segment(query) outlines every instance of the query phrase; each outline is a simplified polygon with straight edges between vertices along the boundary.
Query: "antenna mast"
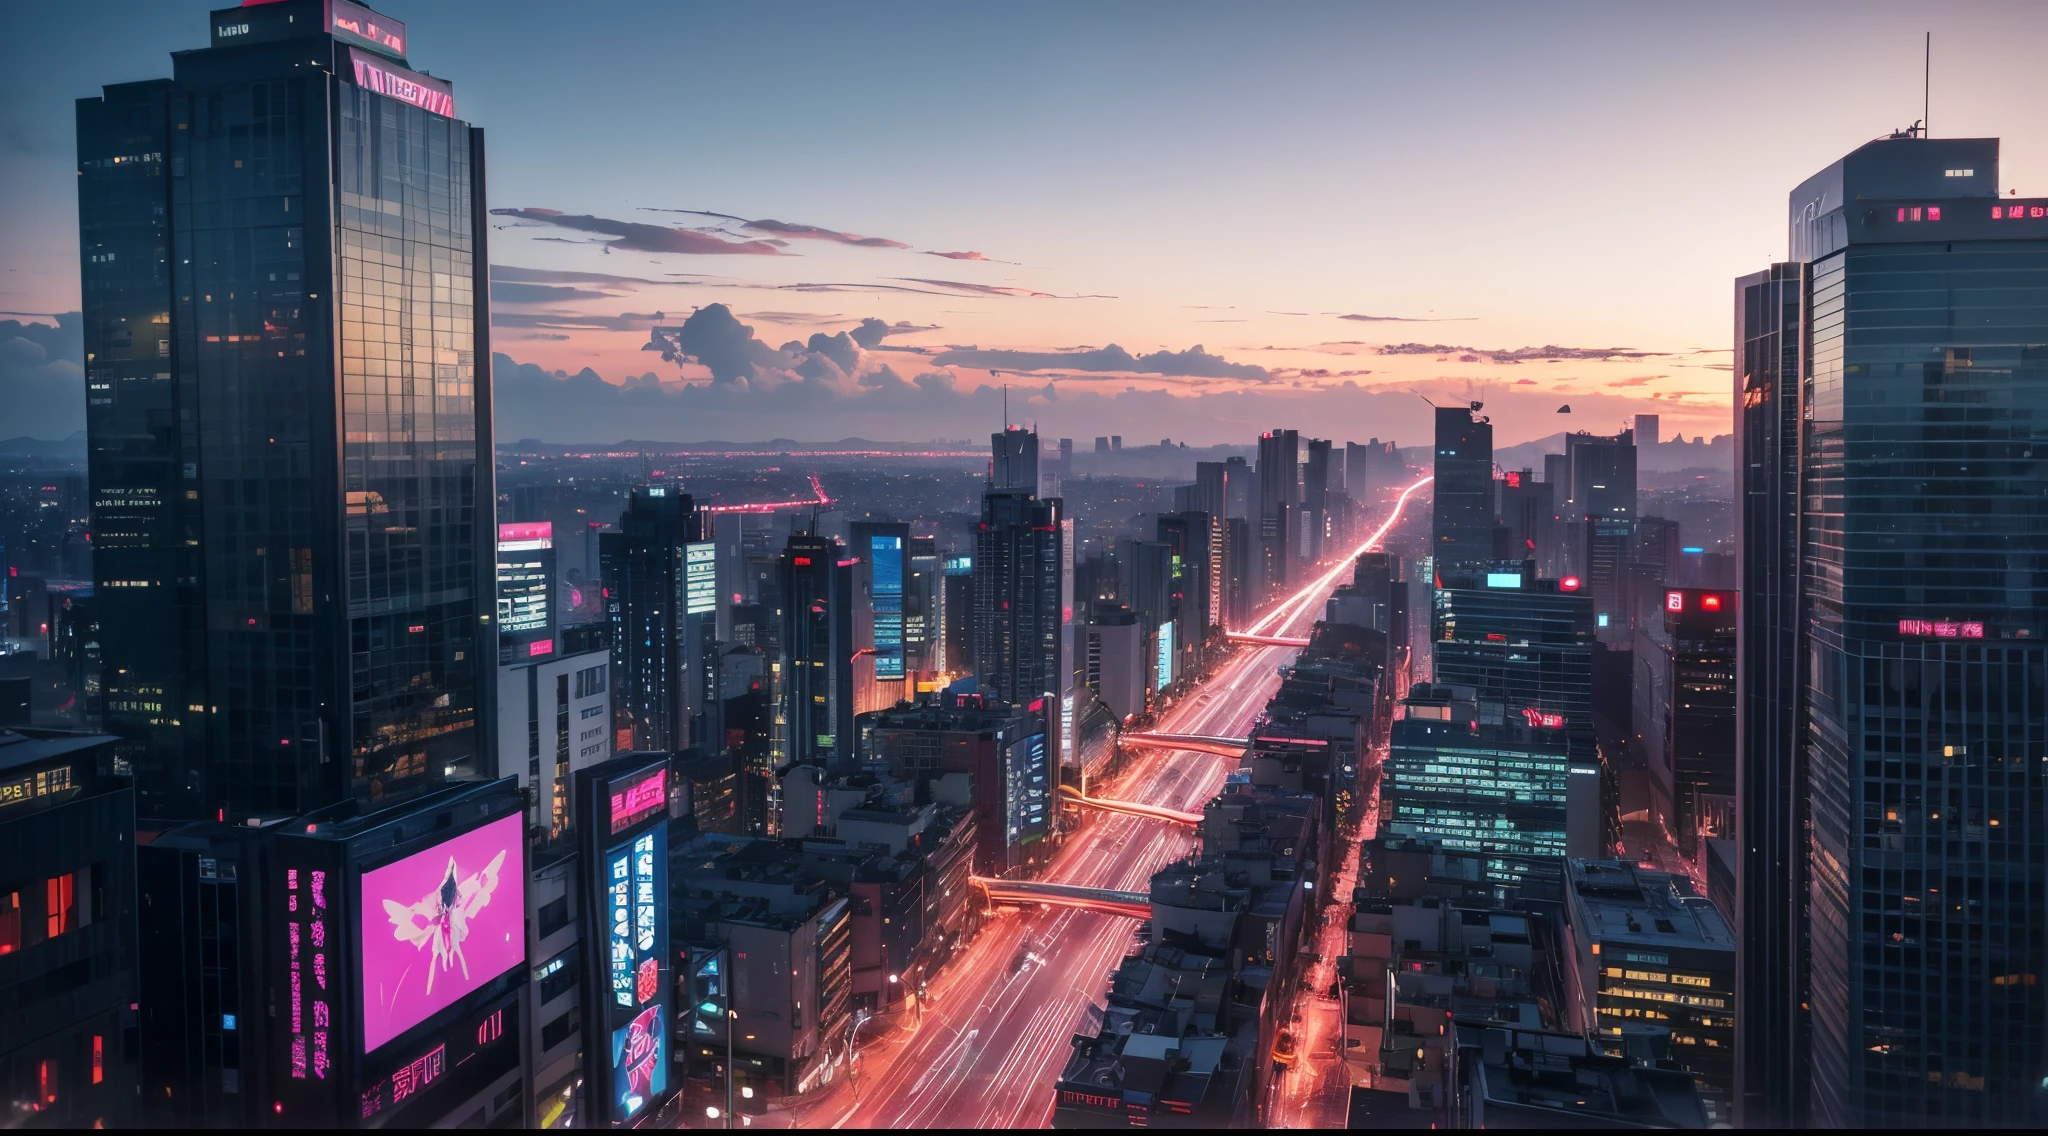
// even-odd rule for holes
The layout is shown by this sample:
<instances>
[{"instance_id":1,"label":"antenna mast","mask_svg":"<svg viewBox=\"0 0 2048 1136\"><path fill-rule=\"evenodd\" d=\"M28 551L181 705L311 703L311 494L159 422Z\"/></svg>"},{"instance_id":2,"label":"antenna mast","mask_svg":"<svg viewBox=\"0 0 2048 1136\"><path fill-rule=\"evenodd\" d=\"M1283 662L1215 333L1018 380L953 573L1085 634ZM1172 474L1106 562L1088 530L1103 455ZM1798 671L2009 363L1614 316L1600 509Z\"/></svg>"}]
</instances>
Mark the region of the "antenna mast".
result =
<instances>
[{"instance_id":1,"label":"antenna mast","mask_svg":"<svg viewBox=\"0 0 2048 1136\"><path fill-rule=\"evenodd\" d=\"M1929 113L1931 106L1931 30L1925 34L1923 62L1923 104L1922 135L1923 139L1931 136L1930 132Z\"/></svg>"}]
</instances>

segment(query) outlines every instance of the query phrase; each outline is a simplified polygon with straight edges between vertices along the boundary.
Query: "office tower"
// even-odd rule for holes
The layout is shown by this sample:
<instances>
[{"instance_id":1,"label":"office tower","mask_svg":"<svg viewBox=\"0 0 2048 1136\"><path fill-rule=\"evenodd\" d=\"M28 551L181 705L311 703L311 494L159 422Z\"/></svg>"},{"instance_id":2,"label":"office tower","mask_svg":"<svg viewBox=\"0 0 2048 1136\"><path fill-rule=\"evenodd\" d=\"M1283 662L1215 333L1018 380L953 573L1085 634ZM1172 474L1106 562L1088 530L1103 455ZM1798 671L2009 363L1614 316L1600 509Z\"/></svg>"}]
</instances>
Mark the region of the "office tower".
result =
<instances>
[{"instance_id":1,"label":"office tower","mask_svg":"<svg viewBox=\"0 0 2048 1136\"><path fill-rule=\"evenodd\" d=\"M1418 682L1411 687L1392 722L1383 793L1389 811L1386 832L1392 835L1436 837L1447 847L1497 853L1507 857L1564 855L1567 851L1569 819L1570 742L1557 715L1481 696L1471 687ZM1512 859L1500 862L1512 878Z\"/></svg>"},{"instance_id":2,"label":"office tower","mask_svg":"<svg viewBox=\"0 0 2048 1136\"><path fill-rule=\"evenodd\" d=\"M1670 654L1668 739L1664 751L1669 755L1673 827L1681 854L1697 858L1699 839L1734 836L1735 751L1735 662L1738 595L1716 589L1671 588L1664 591L1663 614Z\"/></svg>"},{"instance_id":3,"label":"office tower","mask_svg":"<svg viewBox=\"0 0 2048 1136\"><path fill-rule=\"evenodd\" d=\"M539 656L553 651L556 620L554 593L556 565L551 523L542 521L498 525L496 556L497 617L500 664L522 655Z\"/></svg>"},{"instance_id":4,"label":"office tower","mask_svg":"<svg viewBox=\"0 0 2048 1136\"><path fill-rule=\"evenodd\" d=\"M701 643L686 620L691 549L704 542L709 517L695 509L692 498L663 486L634 487L616 530L600 533L600 557L608 617L612 625L612 702L618 750L680 750L693 744L692 717L701 700Z\"/></svg>"},{"instance_id":5,"label":"office tower","mask_svg":"<svg viewBox=\"0 0 2048 1136\"><path fill-rule=\"evenodd\" d=\"M998 491L1017 490L1035 494L1039 492L1039 440L1035 431L1021 426L1007 426L1004 431L992 434L992 456L989 489Z\"/></svg>"},{"instance_id":6,"label":"office tower","mask_svg":"<svg viewBox=\"0 0 2048 1136\"><path fill-rule=\"evenodd\" d=\"M1157 539L1168 546L1172 557L1174 615L1179 624L1177 641L1193 662L1217 625L1221 583L1215 568L1222 555L1222 529L1210 515L1196 510L1160 515L1156 522Z\"/></svg>"},{"instance_id":7,"label":"office tower","mask_svg":"<svg viewBox=\"0 0 2048 1136\"><path fill-rule=\"evenodd\" d=\"M1653 450L1660 444L1660 416L1656 414L1637 414L1634 418L1633 434L1638 447Z\"/></svg>"},{"instance_id":8,"label":"office tower","mask_svg":"<svg viewBox=\"0 0 2048 1136\"><path fill-rule=\"evenodd\" d=\"M2039 892L2048 854L2033 836L2048 819L2035 768L2048 743L2043 687L2048 685L2048 535L2039 522L2048 469L2033 426L2048 409L2047 306L2025 283L2048 266L2048 201L1998 198L1998 140L1899 137L1870 142L1803 183L1789 198L1791 260L1803 269L1799 413L1788 420L1756 413L1778 393L1753 358L1762 330L1792 322L1789 296L1774 314L1741 307L1744 429L1744 527L1745 576L1777 570L1772 539L1754 530L1758 508L1801 502L1795 663L1810 816L1809 965L1811 1120L1814 1125L1927 1124L1994 1126L2039 1121L2041 1069L2048 1064L2048 1003L2028 980L2048 952L2048 911ZM1798 494L1771 501L1754 494L1775 457L1768 444L1776 421L1797 423ZM1745 282L1769 295L1790 270ZM1744 634L1743 653L1783 649ZM1778 614L1767 591L1762 625Z\"/></svg>"},{"instance_id":9,"label":"office tower","mask_svg":"<svg viewBox=\"0 0 2048 1136\"><path fill-rule=\"evenodd\" d=\"M1621 572L1634 538L1637 493L1636 450L1631 431L1623 431L1613 436L1567 433L1565 461L1567 496L1561 511L1565 533L1565 574L1580 576L1593 601L1597 628L1604 639L1625 640L1626 614L1621 602Z\"/></svg>"},{"instance_id":10,"label":"office tower","mask_svg":"<svg viewBox=\"0 0 2048 1136\"><path fill-rule=\"evenodd\" d=\"M1051 853L1046 844L1057 781L1043 714L981 694L940 694L930 699L864 716L861 723L875 759L897 783L911 787L914 804L971 807L978 838L973 856L976 874L993 877L1042 864Z\"/></svg>"},{"instance_id":11,"label":"office tower","mask_svg":"<svg viewBox=\"0 0 2048 1136\"><path fill-rule=\"evenodd\" d=\"M975 663L975 622L973 557L969 555L943 557L939 590L940 601L939 620L940 674L952 677L973 675Z\"/></svg>"},{"instance_id":12,"label":"office tower","mask_svg":"<svg viewBox=\"0 0 2048 1136\"><path fill-rule=\"evenodd\" d=\"M0 894L0 970L10 995L0 1007L0 1069L8 1075L9 1108L14 1124L85 1129L138 1124L137 1071L132 1037L138 970L134 792L128 779L112 773L107 751L115 739L107 735L27 734L0 729L0 856L7 890Z\"/></svg>"},{"instance_id":13,"label":"office tower","mask_svg":"<svg viewBox=\"0 0 2048 1136\"><path fill-rule=\"evenodd\" d=\"M1498 519L1493 546L1496 559L1543 561L1545 551L1555 544L1555 507L1552 498L1552 486L1536 480L1532 470L1506 471L1494 484L1497 499L1496 514Z\"/></svg>"},{"instance_id":14,"label":"office tower","mask_svg":"<svg viewBox=\"0 0 2048 1136\"><path fill-rule=\"evenodd\" d=\"M610 675L613 626L609 621L562 628L559 634L528 642L527 648L502 655L497 676L498 774L516 778L529 800L529 829L552 839L563 836L573 824L571 789L577 772L613 756L614 736Z\"/></svg>"},{"instance_id":15,"label":"office tower","mask_svg":"<svg viewBox=\"0 0 2048 1136\"><path fill-rule=\"evenodd\" d=\"M1082 632L1082 681L1120 722L1147 709L1152 688L1145 678L1157 664L1146 653L1146 631L1136 613L1120 605L1098 604L1091 611Z\"/></svg>"},{"instance_id":16,"label":"office tower","mask_svg":"<svg viewBox=\"0 0 2048 1136\"><path fill-rule=\"evenodd\" d=\"M1434 594L1432 637L1433 677L1436 683L1472 688L1478 698L1501 701L1513 714L1528 708L1562 720L1574 761L1591 762L1596 756L1591 686L1594 633L1591 602L1577 581L1537 579L1530 563L1498 562L1441 577Z\"/></svg>"},{"instance_id":17,"label":"office tower","mask_svg":"<svg viewBox=\"0 0 2048 1136\"><path fill-rule=\"evenodd\" d=\"M1061 689L1062 604L1063 566L1066 560L1063 502L1038 499L1030 493L997 491L985 495L974 560L973 670L983 694L1022 706Z\"/></svg>"},{"instance_id":18,"label":"office tower","mask_svg":"<svg viewBox=\"0 0 2048 1136\"><path fill-rule=\"evenodd\" d=\"M1041 488L1046 496L1060 496L1065 482L1073 476L1073 461L1074 447L1072 438L1061 438L1058 443L1057 456L1054 460L1053 467L1041 476Z\"/></svg>"},{"instance_id":19,"label":"office tower","mask_svg":"<svg viewBox=\"0 0 2048 1136\"><path fill-rule=\"evenodd\" d=\"M1382 493L1403 484L1407 470L1400 458L1396 444L1373 438L1366 444L1346 443L1343 472L1343 488L1354 500L1367 505L1374 504Z\"/></svg>"},{"instance_id":20,"label":"office tower","mask_svg":"<svg viewBox=\"0 0 2048 1136\"><path fill-rule=\"evenodd\" d=\"M1255 598L1255 572L1258 566L1251 524L1246 518L1232 517L1224 521L1225 558L1224 591L1224 622L1228 628L1248 628L1254 622L1258 605Z\"/></svg>"},{"instance_id":21,"label":"office tower","mask_svg":"<svg viewBox=\"0 0 2048 1136\"><path fill-rule=\"evenodd\" d=\"M1740 550L1737 685L1737 981L1737 1112L1744 1126L1788 1126L1805 1123L1808 1092L1808 893L1810 874L1806 831L1810 816L1801 693L1800 533L1800 410L1805 284L1802 265L1779 264L1735 283L1736 528Z\"/></svg>"},{"instance_id":22,"label":"office tower","mask_svg":"<svg viewBox=\"0 0 2048 1136\"><path fill-rule=\"evenodd\" d=\"M906 545L907 574L904 589L904 650L907 673L920 689L928 688L941 666L939 661L941 630L940 608L942 589L942 562L938 552L936 538L911 536Z\"/></svg>"},{"instance_id":23,"label":"office tower","mask_svg":"<svg viewBox=\"0 0 2048 1136\"><path fill-rule=\"evenodd\" d=\"M1320 562L1326 551L1324 545L1329 535L1332 488L1332 443L1328 440L1310 439L1305 442L1306 455L1302 469L1301 535L1297 545L1300 562L1312 565Z\"/></svg>"},{"instance_id":24,"label":"office tower","mask_svg":"<svg viewBox=\"0 0 2048 1136\"><path fill-rule=\"evenodd\" d=\"M1492 435L1490 421L1478 414L1479 402L1466 407L1436 407L1432 527L1432 554L1436 579L1491 559L1494 521Z\"/></svg>"},{"instance_id":25,"label":"office tower","mask_svg":"<svg viewBox=\"0 0 2048 1136\"><path fill-rule=\"evenodd\" d=\"M901 522L859 521L850 525L848 557L854 561L853 665L856 714L884 708L915 693L907 663L906 637L909 525Z\"/></svg>"},{"instance_id":26,"label":"office tower","mask_svg":"<svg viewBox=\"0 0 2048 1136\"><path fill-rule=\"evenodd\" d=\"M1112 435L1110 438L1110 448L1112 452L1121 452L1123 440L1120 435Z\"/></svg>"},{"instance_id":27,"label":"office tower","mask_svg":"<svg viewBox=\"0 0 2048 1136\"><path fill-rule=\"evenodd\" d=\"M104 598L108 728L125 739L120 758L135 770L140 814L162 818L296 812L350 797L391 798L473 771L490 750L494 505L485 242L482 133L456 117L451 84L408 69L403 26L342 1L283 0L214 19L212 46L174 55L174 79L115 85L77 104L81 261L96 595Z\"/></svg>"},{"instance_id":28,"label":"office tower","mask_svg":"<svg viewBox=\"0 0 2048 1136\"><path fill-rule=\"evenodd\" d=\"M1098 457L1106 455L1110 452L1109 440L1108 436L1097 436L1094 440L1094 452Z\"/></svg>"},{"instance_id":29,"label":"office tower","mask_svg":"<svg viewBox=\"0 0 2048 1136\"><path fill-rule=\"evenodd\" d=\"M808 765L834 770L855 760L853 666L853 569L855 565L836 541L810 533L792 533L779 564L783 608L780 694L785 741L783 766Z\"/></svg>"},{"instance_id":30,"label":"office tower","mask_svg":"<svg viewBox=\"0 0 2048 1136\"><path fill-rule=\"evenodd\" d=\"M1274 430L1261 435L1258 444L1258 507L1255 536L1259 543L1260 568L1257 577L1259 603L1271 599L1294 578L1295 545L1301 501L1301 447L1297 430Z\"/></svg>"}]
</instances>

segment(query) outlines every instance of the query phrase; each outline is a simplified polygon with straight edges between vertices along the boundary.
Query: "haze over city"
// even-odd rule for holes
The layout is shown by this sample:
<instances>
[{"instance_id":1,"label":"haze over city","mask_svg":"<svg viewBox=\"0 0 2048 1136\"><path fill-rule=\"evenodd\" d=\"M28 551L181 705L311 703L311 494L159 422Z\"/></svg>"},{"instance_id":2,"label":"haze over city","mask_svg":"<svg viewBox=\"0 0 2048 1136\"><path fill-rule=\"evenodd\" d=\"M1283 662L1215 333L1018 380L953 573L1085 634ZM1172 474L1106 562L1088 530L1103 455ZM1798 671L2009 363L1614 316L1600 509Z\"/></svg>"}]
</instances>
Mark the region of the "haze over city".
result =
<instances>
[{"instance_id":1,"label":"haze over city","mask_svg":"<svg viewBox=\"0 0 2048 1136\"><path fill-rule=\"evenodd\" d=\"M2048 18L2038 5L1295 5L1271 11L1226 5L894 5L870 11L822 5L500 4L482 21L461 4L406 13L415 34L438 45L434 73L462 77L463 115L489 127L493 350L516 364L499 374L501 435L566 442L969 437L1001 419L996 385L1011 384L1016 415L1056 433L1229 442L1245 423L1314 418L1344 432L1408 439L1426 428L1428 405L1484 397L1509 443L1660 412L1669 434L1727 433L1726 279L1785 250L1780 195L1814 160L1920 118L1922 32L1933 30L1933 121L1949 136L2002 136L2013 186L2048 184L2048 141L2037 114L2048 80L2026 61ZM156 60L198 9L142 2L28 7L16 15L0 77L2 307L45 321L78 307L70 100ZM0 381L34 396L7 433L54 439L80 428L74 334L45 344L52 367L10 352ZM730 310L674 359L645 349L651 334L713 304ZM587 370L617 390L543 378ZM1816 93L1788 107L1783 76Z\"/></svg>"}]
</instances>

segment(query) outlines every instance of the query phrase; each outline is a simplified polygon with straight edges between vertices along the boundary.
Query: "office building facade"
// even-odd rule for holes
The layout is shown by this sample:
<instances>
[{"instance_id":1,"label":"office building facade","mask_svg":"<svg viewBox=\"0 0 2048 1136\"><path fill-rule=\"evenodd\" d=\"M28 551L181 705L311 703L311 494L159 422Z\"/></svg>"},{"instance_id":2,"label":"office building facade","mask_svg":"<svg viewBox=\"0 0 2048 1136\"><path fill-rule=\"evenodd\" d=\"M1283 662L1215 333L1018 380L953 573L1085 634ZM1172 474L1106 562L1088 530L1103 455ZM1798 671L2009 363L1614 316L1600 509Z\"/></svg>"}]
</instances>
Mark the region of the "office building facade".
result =
<instances>
[{"instance_id":1,"label":"office building facade","mask_svg":"<svg viewBox=\"0 0 2048 1136\"><path fill-rule=\"evenodd\" d=\"M853 571L857 564L836 540L810 533L793 533L783 552L779 569L783 605L780 716L784 740L781 765L812 765L832 770L855 759Z\"/></svg>"},{"instance_id":2,"label":"office building facade","mask_svg":"<svg viewBox=\"0 0 2048 1136\"><path fill-rule=\"evenodd\" d=\"M1435 440L1431 553L1437 577L1492 559L1494 517L1492 432L1490 422L1478 413L1481 404L1474 403L1469 407L1436 407L1434 414Z\"/></svg>"},{"instance_id":3,"label":"office building facade","mask_svg":"<svg viewBox=\"0 0 2048 1136\"><path fill-rule=\"evenodd\" d=\"M691 746L704 726L698 719L713 701L706 689L707 620L690 621L689 577L693 565L703 572L706 565L701 551L695 566L690 559L692 549L708 548L708 518L696 508L691 497L666 486L642 486L633 488L616 530L599 534L599 552L607 615L612 627L612 707L617 750L677 750Z\"/></svg>"},{"instance_id":4,"label":"office building facade","mask_svg":"<svg viewBox=\"0 0 2048 1136\"><path fill-rule=\"evenodd\" d=\"M494 530L482 133L457 117L451 84L409 69L404 26L341 0L285 0L217 14L211 47L176 53L172 80L116 85L78 104L80 223L96 595L106 597L107 727L124 738L143 816L170 818L303 810L344 798L413 793L475 768L491 732Z\"/></svg>"},{"instance_id":5,"label":"office building facade","mask_svg":"<svg viewBox=\"0 0 2048 1136\"><path fill-rule=\"evenodd\" d=\"M2048 409L2048 307L2029 282L2048 268L2048 200L1999 197L1997 139L1929 139L1908 134L1866 144L1800 185L1789 199L1791 261L1801 269L1798 435L1799 616L1789 643L1743 641L1743 651L1789 652L1796 667L1810 821L1808 913L1811 1123L2026 1124L2041 1115L2040 1071L2048 1060L2048 1002L2029 978L2048 949L2048 916L2039 891L2048 853L2032 835L2048 818L2035 760L2048 744L2048 532L2038 523L2048 470L2034 424ZM1745 421L1780 446L1792 443L1748 416L1753 336L1744 335ZM1745 574L1776 569L1769 540L1745 549ZM1778 467L1767 444L1745 453L1749 468Z\"/></svg>"}]
</instances>

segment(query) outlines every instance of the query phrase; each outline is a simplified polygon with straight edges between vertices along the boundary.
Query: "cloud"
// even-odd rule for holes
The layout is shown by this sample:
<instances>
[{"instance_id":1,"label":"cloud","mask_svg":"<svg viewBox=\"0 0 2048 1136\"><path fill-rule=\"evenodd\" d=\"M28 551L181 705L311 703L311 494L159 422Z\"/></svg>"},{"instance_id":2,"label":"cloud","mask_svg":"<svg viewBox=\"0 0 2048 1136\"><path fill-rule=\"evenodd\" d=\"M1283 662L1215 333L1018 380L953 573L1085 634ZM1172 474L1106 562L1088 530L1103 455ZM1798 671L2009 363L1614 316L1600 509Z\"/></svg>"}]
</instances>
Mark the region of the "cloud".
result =
<instances>
[{"instance_id":1,"label":"cloud","mask_svg":"<svg viewBox=\"0 0 2048 1136\"><path fill-rule=\"evenodd\" d=\"M960 261L987 261L990 259L979 251L944 251L926 250L925 254Z\"/></svg>"},{"instance_id":2,"label":"cloud","mask_svg":"<svg viewBox=\"0 0 2048 1136\"><path fill-rule=\"evenodd\" d=\"M1116 344L1097 349L1044 352L972 348L955 348L937 355L932 362L937 365L955 365L1014 371L1066 370L1237 379L1264 383L1273 376L1261 365L1233 363L1206 352L1200 344L1181 352L1161 351L1135 357Z\"/></svg>"},{"instance_id":3,"label":"cloud","mask_svg":"<svg viewBox=\"0 0 2048 1136\"><path fill-rule=\"evenodd\" d=\"M510 304L551 303L605 298L611 294L598 290L562 285L534 284L505 281L493 281L490 286L490 297L493 302Z\"/></svg>"},{"instance_id":4,"label":"cloud","mask_svg":"<svg viewBox=\"0 0 2048 1136\"><path fill-rule=\"evenodd\" d=\"M1520 378L1515 380L1512 385L1521 386L1528 386L1539 385L1536 380L1525 378Z\"/></svg>"},{"instance_id":5,"label":"cloud","mask_svg":"<svg viewBox=\"0 0 2048 1136\"><path fill-rule=\"evenodd\" d=\"M1027 298L1092 299L1116 299L1115 295L1081 294L1064 296L1018 287L988 285L939 279L896 277L894 279L954 290L958 292L981 295Z\"/></svg>"},{"instance_id":6,"label":"cloud","mask_svg":"<svg viewBox=\"0 0 2048 1136\"><path fill-rule=\"evenodd\" d=\"M665 313L622 313L616 316L595 315L571 312L524 313L498 310L491 313L491 326L497 328L550 329L568 331L640 331L666 319Z\"/></svg>"},{"instance_id":7,"label":"cloud","mask_svg":"<svg viewBox=\"0 0 2048 1136\"><path fill-rule=\"evenodd\" d=\"M902 249L910 247L901 242L879 237L867 237L800 223L788 223L770 219L746 221L742 227L759 232L770 232L794 239L814 239L861 247Z\"/></svg>"},{"instance_id":8,"label":"cloud","mask_svg":"<svg viewBox=\"0 0 2048 1136\"><path fill-rule=\"evenodd\" d=\"M1475 320L1479 317L1409 317L1361 314L1341 314L1337 318L1350 321L1367 322L1400 322L1409 323L1432 322L1455 322ZM1297 314L1295 313L1276 313L1280 314Z\"/></svg>"},{"instance_id":9,"label":"cloud","mask_svg":"<svg viewBox=\"0 0 2048 1136\"><path fill-rule=\"evenodd\" d=\"M694 280L665 279L661 280L589 272L531 268L504 264L492 264L489 269L491 281L552 284L590 284L611 290L631 291L642 285L678 285L698 282ZM711 279L700 274L670 273L670 277L695 277L699 279Z\"/></svg>"},{"instance_id":10,"label":"cloud","mask_svg":"<svg viewBox=\"0 0 2048 1136\"><path fill-rule=\"evenodd\" d=\"M935 325L914 325L902 320L892 325L872 317L862 319L859 326L850 331L851 338L863 348L871 350L879 346L886 337L919 332L939 330Z\"/></svg>"},{"instance_id":11,"label":"cloud","mask_svg":"<svg viewBox=\"0 0 2048 1136\"><path fill-rule=\"evenodd\" d=\"M647 207L642 207L643 211L678 213L715 218L736 223L737 227L757 232L774 233L786 238L819 240L859 247L905 249L911 247L902 242L880 237L868 237L808 224L784 222L772 219L751 220L734 215L705 210ZM781 245L787 242L772 240L766 243Z\"/></svg>"},{"instance_id":12,"label":"cloud","mask_svg":"<svg viewBox=\"0 0 2048 1136\"><path fill-rule=\"evenodd\" d=\"M1403 343L1380 346L1376 353L1383 355L1433 355L1447 359L1454 356L1473 356L1462 361L1486 361L1499 364L1516 364L1533 361L1599 361L1656 357L1665 353L1644 351L1623 347L1593 348L1577 348L1552 345L1511 349L1489 350L1438 344Z\"/></svg>"},{"instance_id":13,"label":"cloud","mask_svg":"<svg viewBox=\"0 0 2048 1136\"><path fill-rule=\"evenodd\" d=\"M767 240L729 241L708 232L621 221L589 215L568 215L553 210L534 208L502 208L491 210L491 214L541 222L573 230L611 236L610 240L603 242L607 248L628 251L701 255L788 255Z\"/></svg>"},{"instance_id":14,"label":"cloud","mask_svg":"<svg viewBox=\"0 0 2048 1136\"><path fill-rule=\"evenodd\" d=\"M712 304L698 309L677 329L654 328L648 347L660 351L667 362L679 362L686 355L709 369L715 383L729 383L752 377L757 367L773 367L780 361L778 354L755 337L751 327L740 323L724 304ZM671 331L675 334L672 340L665 335Z\"/></svg>"},{"instance_id":15,"label":"cloud","mask_svg":"<svg viewBox=\"0 0 2048 1136\"><path fill-rule=\"evenodd\" d=\"M56 325L0 319L0 406L6 409L0 417L0 437L26 436L46 440L62 440L85 428L85 400L81 317L77 311L55 315Z\"/></svg>"},{"instance_id":16,"label":"cloud","mask_svg":"<svg viewBox=\"0 0 2048 1136\"><path fill-rule=\"evenodd\" d=\"M1631 388L1644 386L1651 382L1666 378L1666 375L1644 375L1640 376L1633 376L1607 382L1605 385L1611 388Z\"/></svg>"}]
</instances>

